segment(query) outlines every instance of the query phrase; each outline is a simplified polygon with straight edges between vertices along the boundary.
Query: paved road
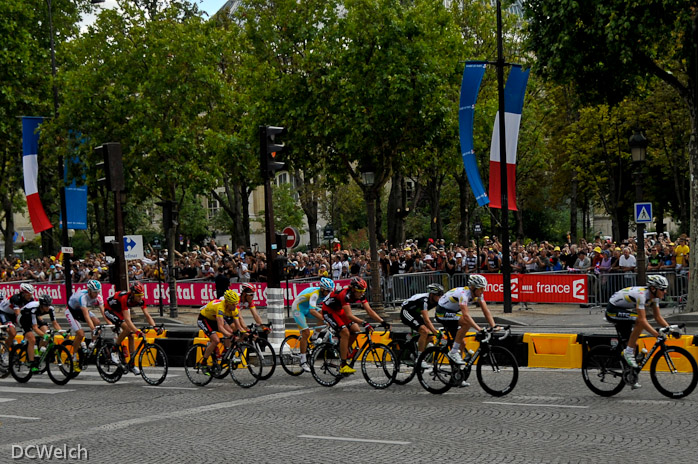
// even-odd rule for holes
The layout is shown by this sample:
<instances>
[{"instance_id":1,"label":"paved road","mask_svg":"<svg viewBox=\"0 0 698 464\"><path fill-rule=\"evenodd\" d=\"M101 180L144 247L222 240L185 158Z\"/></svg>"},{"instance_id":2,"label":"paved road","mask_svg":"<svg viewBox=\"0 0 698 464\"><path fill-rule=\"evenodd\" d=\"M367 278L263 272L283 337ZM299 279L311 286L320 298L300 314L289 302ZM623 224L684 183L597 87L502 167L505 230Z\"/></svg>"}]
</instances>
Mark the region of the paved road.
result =
<instances>
[{"instance_id":1,"label":"paved road","mask_svg":"<svg viewBox=\"0 0 698 464\"><path fill-rule=\"evenodd\" d=\"M647 375L640 378L645 387L636 391L625 390L612 399L602 398L585 389L579 371L522 369L517 388L507 397L493 398L476 385L437 396L425 392L417 382L378 391L368 386L359 375L344 380L334 388L319 387L308 374L294 379L279 371L268 381L249 389L240 389L229 379L215 381L205 388L194 388L181 369L173 369L162 387L146 387L141 378L130 375L114 385L107 385L92 371L60 388L42 376L22 385L9 378L0 381L0 462L12 462L12 453L29 444L82 447L91 462L110 463L137 461L173 464L183 462L243 462L247 463L298 462L325 463L335 461L382 463L409 462L451 463L456 461L533 463L556 462L591 462L626 463L640 456L643 462L675 461L694 462L698 449L694 435L698 422L698 394L679 401L668 400L655 391Z\"/></svg>"}]
</instances>

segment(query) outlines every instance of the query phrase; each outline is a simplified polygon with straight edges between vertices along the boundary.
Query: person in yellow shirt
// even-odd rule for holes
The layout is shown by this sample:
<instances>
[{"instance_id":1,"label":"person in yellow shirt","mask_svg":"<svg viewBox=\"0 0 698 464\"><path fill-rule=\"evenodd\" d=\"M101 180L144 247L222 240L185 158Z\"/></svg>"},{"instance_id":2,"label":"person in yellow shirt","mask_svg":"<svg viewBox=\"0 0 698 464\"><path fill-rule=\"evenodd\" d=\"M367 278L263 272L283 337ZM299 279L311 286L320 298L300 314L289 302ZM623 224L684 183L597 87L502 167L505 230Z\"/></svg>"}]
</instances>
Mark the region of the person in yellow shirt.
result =
<instances>
[{"instance_id":1,"label":"person in yellow shirt","mask_svg":"<svg viewBox=\"0 0 698 464\"><path fill-rule=\"evenodd\" d=\"M681 237L678 240L678 246L675 247L674 253L676 257L676 264L677 269L688 266L688 257L690 249L685 238Z\"/></svg>"},{"instance_id":2,"label":"person in yellow shirt","mask_svg":"<svg viewBox=\"0 0 698 464\"><path fill-rule=\"evenodd\" d=\"M224 294L222 299L213 300L201 308L197 323L199 327L209 338L209 342L203 355L203 359L207 359L221 340L216 332L220 332L227 337L232 337L234 331L238 330L242 332L247 331L241 324L239 316L239 311L237 306L240 300L238 293L232 290L227 290ZM225 320L226 317L232 318L232 324L228 324Z\"/></svg>"}]
</instances>

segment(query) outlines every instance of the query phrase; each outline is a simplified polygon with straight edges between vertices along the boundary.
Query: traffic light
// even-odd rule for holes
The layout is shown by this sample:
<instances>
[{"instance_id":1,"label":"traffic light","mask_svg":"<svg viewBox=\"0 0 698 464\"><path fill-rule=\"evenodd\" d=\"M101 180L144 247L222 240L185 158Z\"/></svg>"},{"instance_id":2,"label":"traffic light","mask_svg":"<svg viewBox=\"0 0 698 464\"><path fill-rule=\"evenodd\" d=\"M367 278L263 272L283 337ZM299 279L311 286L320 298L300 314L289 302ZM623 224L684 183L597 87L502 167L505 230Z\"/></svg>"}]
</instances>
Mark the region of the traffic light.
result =
<instances>
[{"instance_id":1,"label":"traffic light","mask_svg":"<svg viewBox=\"0 0 698 464\"><path fill-rule=\"evenodd\" d=\"M273 179L276 171L282 170L286 168L286 163L278 161L278 155L285 150L285 144L277 139L286 133L285 128L276 126L259 126L260 138L260 163L261 175L263 179Z\"/></svg>"},{"instance_id":2,"label":"traffic light","mask_svg":"<svg viewBox=\"0 0 698 464\"><path fill-rule=\"evenodd\" d=\"M118 192L124 191L125 187L125 183L123 169L123 164L121 147L120 143L106 143L95 148L102 160L96 164L96 168L104 170L105 177L99 179L98 183L105 183L109 191Z\"/></svg>"}]
</instances>

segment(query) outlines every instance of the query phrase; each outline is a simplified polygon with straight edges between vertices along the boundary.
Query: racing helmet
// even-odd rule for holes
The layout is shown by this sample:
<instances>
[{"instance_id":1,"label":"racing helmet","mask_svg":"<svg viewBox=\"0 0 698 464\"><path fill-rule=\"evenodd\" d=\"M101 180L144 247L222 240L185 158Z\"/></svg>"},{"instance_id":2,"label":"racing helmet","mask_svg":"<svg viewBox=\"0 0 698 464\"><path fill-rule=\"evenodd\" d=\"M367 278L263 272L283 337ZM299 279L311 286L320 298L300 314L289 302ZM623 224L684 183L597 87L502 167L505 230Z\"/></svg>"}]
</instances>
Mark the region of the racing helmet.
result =
<instances>
[{"instance_id":1,"label":"racing helmet","mask_svg":"<svg viewBox=\"0 0 698 464\"><path fill-rule=\"evenodd\" d=\"M20 291L25 292L32 294L34 293L34 286L28 283L22 283L20 286Z\"/></svg>"},{"instance_id":2,"label":"racing helmet","mask_svg":"<svg viewBox=\"0 0 698 464\"><path fill-rule=\"evenodd\" d=\"M102 287L101 284L98 280L89 280L87 284L87 288L89 291L96 292L100 292Z\"/></svg>"},{"instance_id":3,"label":"racing helmet","mask_svg":"<svg viewBox=\"0 0 698 464\"><path fill-rule=\"evenodd\" d=\"M335 287L335 284L333 280L327 277L322 277L320 280L320 288L327 291L333 291Z\"/></svg>"},{"instance_id":4,"label":"racing helmet","mask_svg":"<svg viewBox=\"0 0 698 464\"><path fill-rule=\"evenodd\" d=\"M136 283L131 284L130 289L131 293L135 295L144 295L144 289L143 285L139 282L134 282Z\"/></svg>"},{"instance_id":5,"label":"racing helmet","mask_svg":"<svg viewBox=\"0 0 698 464\"><path fill-rule=\"evenodd\" d=\"M253 295L256 291L255 286L249 283L243 283L241 286L241 293L244 294L251 294Z\"/></svg>"},{"instance_id":6,"label":"racing helmet","mask_svg":"<svg viewBox=\"0 0 698 464\"><path fill-rule=\"evenodd\" d=\"M237 305L240 301L238 293L234 291L229 289L224 294L224 299L227 303L235 305Z\"/></svg>"},{"instance_id":7,"label":"racing helmet","mask_svg":"<svg viewBox=\"0 0 698 464\"><path fill-rule=\"evenodd\" d=\"M432 283L427 286L427 292L430 294L443 295L445 292L444 287L441 285L436 283Z\"/></svg>"},{"instance_id":8,"label":"racing helmet","mask_svg":"<svg viewBox=\"0 0 698 464\"><path fill-rule=\"evenodd\" d=\"M367 284L365 280L359 277L353 277L349 285L350 289L355 290L359 292L365 292L367 288Z\"/></svg>"},{"instance_id":9,"label":"racing helmet","mask_svg":"<svg viewBox=\"0 0 698 464\"><path fill-rule=\"evenodd\" d=\"M52 298L47 294L42 294L39 298L38 300L40 305L46 306L50 306L52 303Z\"/></svg>"},{"instance_id":10,"label":"racing helmet","mask_svg":"<svg viewBox=\"0 0 698 464\"><path fill-rule=\"evenodd\" d=\"M487 281L485 277L481 275L477 274L473 274L469 276L468 282L468 286L475 289L482 288L486 288L487 284Z\"/></svg>"},{"instance_id":11,"label":"racing helmet","mask_svg":"<svg viewBox=\"0 0 698 464\"><path fill-rule=\"evenodd\" d=\"M661 290L666 290L669 285L668 280L664 276L660 275L647 275L647 286L654 287Z\"/></svg>"}]
</instances>

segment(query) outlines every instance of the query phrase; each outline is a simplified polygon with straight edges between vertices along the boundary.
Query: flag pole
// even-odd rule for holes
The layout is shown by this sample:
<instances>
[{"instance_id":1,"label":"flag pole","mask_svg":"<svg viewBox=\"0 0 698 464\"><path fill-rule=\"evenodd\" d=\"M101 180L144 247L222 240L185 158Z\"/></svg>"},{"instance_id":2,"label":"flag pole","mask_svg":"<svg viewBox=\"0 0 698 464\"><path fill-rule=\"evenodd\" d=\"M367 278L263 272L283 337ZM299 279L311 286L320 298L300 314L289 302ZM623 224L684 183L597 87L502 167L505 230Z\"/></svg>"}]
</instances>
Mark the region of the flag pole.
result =
<instances>
[{"instance_id":1,"label":"flag pole","mask_svg":"<svg viewBox=\"0 0 698 464\"><path fill-rule=\"evenodd\" d=\"M509 214L506 144L505 117L504 78L504 69L505 65L503 49L501 0L497 0L497 43L498 55L496 64L497 70L498 91L499 101L499 142L500 154L499 158L500 164L501 208L501 231L502 259L503 289L503 305L504 313L512 313L511 285L510 247L509 242L509 223L508 218Z\"/></svg>"}]
</instances>

